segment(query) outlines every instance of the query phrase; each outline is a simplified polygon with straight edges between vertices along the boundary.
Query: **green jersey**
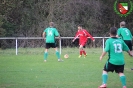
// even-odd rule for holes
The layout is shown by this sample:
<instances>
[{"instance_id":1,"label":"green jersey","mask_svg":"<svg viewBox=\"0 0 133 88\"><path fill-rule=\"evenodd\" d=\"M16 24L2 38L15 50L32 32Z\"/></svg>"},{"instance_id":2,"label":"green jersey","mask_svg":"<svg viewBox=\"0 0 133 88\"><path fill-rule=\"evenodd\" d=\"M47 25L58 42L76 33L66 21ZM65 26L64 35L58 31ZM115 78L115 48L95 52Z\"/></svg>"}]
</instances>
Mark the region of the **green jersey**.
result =
<instances>
[{"instance_id":1,"label":"green jersey","mask_svg":"<svg viewBox=\"0 0 133 88\"><path fill-rule=\"evenodd\" d=\"M55 43L55 36L59 36L59 34L56 28L50 27L49 27L44 30L46 37L46 43Z\"/></svg>"},{"instance_id":2,"label":"green jersey","mask_svg":"<svg viewBox=\"0 0 133 88\"><path fill-rule=\"evenodd\" d=\"M119 28L117 32L118 37L119 36L124 40L132 40L132 35L129 29L127 28L121 27L123 28Z\"/></svg>"},{"instance_id":3,"label":"green jersey","mask_svg":"<svg viewBox=\"0 0 133 88\"><path fill-rule=\"evenodd\" d=\"M114 37L107 39L105 45L106 43L104 51L107 52L108 52L109 56L109 61L111 64L118 65L124 65L125 63L123 53L122 51L128 51L129 50L128 46L124 43L124 41L118 38Z\"/></svg>"}]
</instances>

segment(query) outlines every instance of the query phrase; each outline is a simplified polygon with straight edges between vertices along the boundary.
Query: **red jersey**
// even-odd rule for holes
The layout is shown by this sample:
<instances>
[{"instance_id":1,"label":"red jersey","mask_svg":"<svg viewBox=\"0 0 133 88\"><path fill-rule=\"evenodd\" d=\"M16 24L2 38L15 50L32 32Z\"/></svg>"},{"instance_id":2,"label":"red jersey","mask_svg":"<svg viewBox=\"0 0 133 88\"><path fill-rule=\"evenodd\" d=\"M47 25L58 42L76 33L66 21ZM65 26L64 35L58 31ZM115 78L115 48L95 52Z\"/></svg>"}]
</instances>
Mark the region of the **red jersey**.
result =
<instances>
[{"instance_id":1,"label":"red jersey","mask_svg":"<svg viewBox=\"0 0 133 88\"><path fill-rule=\"evenodd\" d=\"M86 37L90 37L93 41L95 39L84 29L80 30L78 30L74 38L74 40L78 38L79 36L79 44L84 46L87 41L88 38Z\"/></svg>"}]
</instances>

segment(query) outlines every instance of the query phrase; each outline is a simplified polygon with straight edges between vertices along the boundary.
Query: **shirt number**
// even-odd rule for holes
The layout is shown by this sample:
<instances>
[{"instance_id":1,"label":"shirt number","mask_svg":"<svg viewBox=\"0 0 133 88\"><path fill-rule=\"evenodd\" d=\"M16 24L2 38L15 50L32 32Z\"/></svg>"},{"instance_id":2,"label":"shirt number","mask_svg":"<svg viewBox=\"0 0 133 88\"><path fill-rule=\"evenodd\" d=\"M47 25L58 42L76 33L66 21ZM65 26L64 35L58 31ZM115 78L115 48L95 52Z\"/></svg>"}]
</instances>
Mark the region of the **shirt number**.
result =
<instances>
[{"instance_id":1,"label":"shirt number","mask_svg":"<svg viewBox=\"0 0 133 88\"><path fill-rule=\"evenodd\" d=\"M129 34L128 30L125 30L127 36L128 34L129 36Z\"/></svg>"},{"instance_id":2,"label":"shirt number","mask_svg":"<svg viewBox=\"0 0 133 88\"><path fill-rule=\"evenodd\" d=\"M48 30L48 36L52 36L53 35L51 30Z\"/></svg>"},{"instance_id":3,"label":"shirt number","mask_svg":"<svg viewBox=\"0 0 133 88\"><path fill-rule=\"evenodd\" d=\"M121 44L114 44L115 53L121 53L122 52L122 48Z\"/></svg>"}]
</instances>

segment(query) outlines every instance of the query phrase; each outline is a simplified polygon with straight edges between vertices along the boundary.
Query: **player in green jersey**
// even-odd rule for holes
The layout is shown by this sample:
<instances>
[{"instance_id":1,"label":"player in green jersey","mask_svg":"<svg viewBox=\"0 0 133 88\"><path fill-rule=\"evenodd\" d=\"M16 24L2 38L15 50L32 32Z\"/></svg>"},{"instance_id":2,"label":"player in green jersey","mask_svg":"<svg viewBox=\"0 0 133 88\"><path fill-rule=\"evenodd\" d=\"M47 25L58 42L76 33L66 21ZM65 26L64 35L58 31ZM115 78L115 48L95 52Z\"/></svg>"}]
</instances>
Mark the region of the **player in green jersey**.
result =
<instances>
[{"instance_id":1,"label":"player in green jersey","mask_svg":"<svg viewBox=\"0 0 133 88\"><path fill-rule=\"evenodd\" d=\"M106 63L103 70L102 78L103 82L101 86L98 87L101 88L106 88L107 86L108 72L114 72L114 71L119 74L119 75L123 88L126 88L126 78L123 72L124 72L124 66L125 62L124 60L123 51L127 51L129 54L130 55L132 56L133 54L129 49L128 47L124 42L124 41L116 37L117 32L117 28L113 27L111 27L110 30L110 37L112 38L107 39L105 45L106 43L105 48L101 56L100 55L100 60L102 60L102 58L106 55L107 51L109 55L109 58Z\"/></svg>"},{"instance_id":2,"label":"player in green jersey","mask_svg":"<svg viewBox=\"0 0 133 88\"><path fill-rule=\"evenodd\" d=\"M59 62L64 60L60 59L60 55L55 42L55 38L57 35L60 40L60 36L57 30L54 26L54 24L55 23L51 22L49 24L49 27L45 29L43 33L43 37L44 39L46 44L45 48L44 57L44 62L48 61L47 60L48 54L48 49L50 48L54 48L56 52L56 56L57 56Z\"/></svg>"},{"instance_id":3,"label":"player in green jersey","mask_svg":"<svg viewBox=\"0 0 133 88\"><path fill-rule=\"evenodd\" d=\"M129 29L125 27L127 26L126 25L125 21L121 21L123 22L120 22L120 27L117 31L117 37L121 37L127 45L129 47L130 51L132 51L133 53L132 48L132 38L133 38L131 33ZM130 69L133 70L133 68Z\"/></svg>"},{"instance_id":4,"label":"player in green jersey","mask_svg":"<svg viewBox=\"0 0 133 88\"><path fill-rule=\"evenodd\" d=\"M124 41L132 52L132 38L133 38L131 33L129 29L125 27L126 23L123 21L121 22L120 23L120 27L117 31L117 36L120 37L122 37L120 38L124 40Z\"/></svg>"}]
</instances>

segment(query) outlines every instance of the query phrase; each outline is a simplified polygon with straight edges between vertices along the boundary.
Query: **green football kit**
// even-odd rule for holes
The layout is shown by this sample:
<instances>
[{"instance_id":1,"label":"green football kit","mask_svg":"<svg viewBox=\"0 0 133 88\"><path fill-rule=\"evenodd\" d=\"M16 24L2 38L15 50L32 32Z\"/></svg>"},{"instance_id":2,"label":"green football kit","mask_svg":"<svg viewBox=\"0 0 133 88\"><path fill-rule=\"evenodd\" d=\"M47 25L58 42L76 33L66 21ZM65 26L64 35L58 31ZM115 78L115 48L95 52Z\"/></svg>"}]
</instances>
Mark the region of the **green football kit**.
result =
<instances>
[{"instance_id":1,"label":"green football kit","mask_svg":"<svg viewBox=\"0 0 133 88\"><path fill-rule=\"evenodd\" d=\"M125 64L124 59L123 52L121 51L128 51L129 50L128 46L124 43L124 41L118 38L114 37L107 39L105 44L106 44L104 51L109 53L109 61L111 64L118 65L124 65Z\"/></svg>"},{"instance_id":2,"label":"green football kit","mask_svg":"<svg viewBox=\"0 0 133 88\"><path fill-rule=\"evenodd\" d=\"M129 29L124 27L122 27L117 30L117 34L123 41L124 39L124 41L130 50L131 52L132 50L132 35Z\"/></svg>"},{"instance_id":3,"label":"green football kit","mask_svg":"<svg viewBox=\"0 0 133 88\"><path fill-rule=\"evenodd\" d=\"M132 35L129 29L124 27L122 27L118 29L117 34L117 35L123 39L124 40L132 40Z\"/></svg>"},{"instance_id":4,"label":"green football kit","mask_svg":"<svg viewBox=\"0 0 133 88\"><path fill-rule=\"evenodd\" d=\"M128 47L122 39L114 37L110 37L112 38L107 39L105 45L106 43L104 51L109 53L109 58L107 62L104 67L104 71L110 72L109 71L113 72L115 70L116 73L123 73L124 69L124 65L125 63L123 53L123 51L129 51L129 48ZM126 86L126 79L125 75L121 75L123 76L120 76L120 81L121 79L122 86ZM105 73L102 74L103 84L106 84L107 83L108 75Z\"/></svg>"},{"instance_id":5,"label":"green football kit","mask_svg":"<svg viewBox=\"0 0 133 88\"><path fill-rule=\"evenodd\" d=\"M59 34L56 28L50 27L49 27L44 30L44 31L46 35L46 43L55 43L55 36L59 36Z\"/></svg>"},{"instance_id":6,"label":"green football kit","mask_svg":"<svg viewBox=\"0 0 133 88\"><path fill-rule=\"evenodd\" d=\"M59 34L56 28L52 27L49 27L44 30L46 38L46 49L47 49L51 48L49 47L56 48L55 39L56 36L59 36ZM44 60L47 60L48 54L48 52L45 52L44 55ZM58 59L60 59L60 55L58 50L56 50L56 55Z\"/></svg>"}]
</instances>

